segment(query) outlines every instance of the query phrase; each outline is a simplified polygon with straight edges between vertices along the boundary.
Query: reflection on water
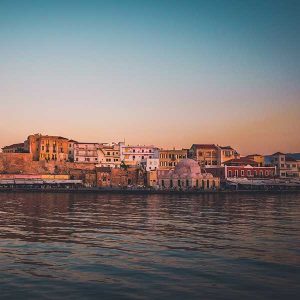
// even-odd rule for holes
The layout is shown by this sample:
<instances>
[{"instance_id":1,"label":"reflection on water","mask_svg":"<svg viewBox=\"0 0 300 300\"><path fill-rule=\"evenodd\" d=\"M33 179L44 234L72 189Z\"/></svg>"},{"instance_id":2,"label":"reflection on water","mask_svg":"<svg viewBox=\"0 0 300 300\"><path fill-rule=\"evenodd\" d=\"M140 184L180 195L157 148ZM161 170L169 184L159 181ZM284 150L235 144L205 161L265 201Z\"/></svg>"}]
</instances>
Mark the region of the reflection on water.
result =
<instances>
[{"instance_id":1,"label":"reflection on water","mask_svg":"<svg viewBox=\"0 0 300 300\"><path fill-rule=\"evenodd\" d=\"M300 279L300 194L278 195L257 194L233 195L148 195L54 194L10 194L0 193L0 274L1 298L23 298L105 299L161 299L167 297L174 299L238 299L295 298L300 292L298 285Z\"/></svg>"}]
</instances>

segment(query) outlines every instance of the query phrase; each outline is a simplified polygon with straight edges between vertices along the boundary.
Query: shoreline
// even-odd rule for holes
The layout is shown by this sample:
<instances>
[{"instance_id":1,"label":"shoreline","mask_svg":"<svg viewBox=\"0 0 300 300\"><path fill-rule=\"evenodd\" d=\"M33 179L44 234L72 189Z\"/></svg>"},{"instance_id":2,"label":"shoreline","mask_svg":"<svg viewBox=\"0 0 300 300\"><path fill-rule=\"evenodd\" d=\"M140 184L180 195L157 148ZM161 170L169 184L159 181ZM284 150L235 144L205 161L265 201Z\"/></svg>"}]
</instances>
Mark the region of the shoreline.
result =
<instances>
[{"instance_id":1,"label":"shoreline","mask_svg":"<svg viewBox=\"0 0 300 300\"><path fill-rule=\"evenodd\" d=\"M250 190L245 189L235 190L199 190L176 191L164 190L157 190L135 189L109 189L89 188L71 189L55 188L51 189L33 188L0 188L0 193L63 193L86 194L88 193L93 194L132 194L149 195L153 194L172 195L193 195L216 194L228 194L251 193L266 193L270 194L293 193L300 193L300 189L293 189L271 190L266 190L262 189Z\"/></svg>"}]
</instances>

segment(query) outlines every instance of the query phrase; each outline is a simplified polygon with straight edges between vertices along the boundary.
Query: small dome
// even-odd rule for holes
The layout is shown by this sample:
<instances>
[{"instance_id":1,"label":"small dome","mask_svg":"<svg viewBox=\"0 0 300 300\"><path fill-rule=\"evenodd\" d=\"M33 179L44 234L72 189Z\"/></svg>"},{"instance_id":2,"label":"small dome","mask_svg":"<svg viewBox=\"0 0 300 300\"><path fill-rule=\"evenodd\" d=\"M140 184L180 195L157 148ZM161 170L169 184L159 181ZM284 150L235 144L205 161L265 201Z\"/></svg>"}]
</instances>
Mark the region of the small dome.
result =
<instances>
[{"instance_id":1,"label":"small dome","mask_svg":"<svg viewBox=\"0 0 300 300\"><path fill-rule=\"evenodd\" d=\"M195 160L191 159L182 159L176 166L173 173L175 176L175 174L179 176L190 175L200 175L201 173L201 169L197 162Z\"/></svg>"}]
</instances>

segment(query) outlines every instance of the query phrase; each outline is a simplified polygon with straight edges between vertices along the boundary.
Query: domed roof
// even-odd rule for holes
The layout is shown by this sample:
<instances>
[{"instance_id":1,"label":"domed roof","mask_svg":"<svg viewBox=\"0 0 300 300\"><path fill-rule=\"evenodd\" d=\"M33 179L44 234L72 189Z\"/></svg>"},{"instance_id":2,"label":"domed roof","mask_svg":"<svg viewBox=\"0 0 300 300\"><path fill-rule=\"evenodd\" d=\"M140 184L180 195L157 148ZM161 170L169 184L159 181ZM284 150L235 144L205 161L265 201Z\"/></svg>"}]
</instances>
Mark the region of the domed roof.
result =
<instances>
[{"instance_id":1,"label":"domed roof","mask_svg":"<svg viewBox=\"0 0 300 300\"><path fill-rule=\"evenodd\" d=\"M182 159L176 166L174 170L174 175L182 176L185 175L200 175L201 173L201 169L197 162L195 160L191 159Z\"/></svg>"}]
</instances>

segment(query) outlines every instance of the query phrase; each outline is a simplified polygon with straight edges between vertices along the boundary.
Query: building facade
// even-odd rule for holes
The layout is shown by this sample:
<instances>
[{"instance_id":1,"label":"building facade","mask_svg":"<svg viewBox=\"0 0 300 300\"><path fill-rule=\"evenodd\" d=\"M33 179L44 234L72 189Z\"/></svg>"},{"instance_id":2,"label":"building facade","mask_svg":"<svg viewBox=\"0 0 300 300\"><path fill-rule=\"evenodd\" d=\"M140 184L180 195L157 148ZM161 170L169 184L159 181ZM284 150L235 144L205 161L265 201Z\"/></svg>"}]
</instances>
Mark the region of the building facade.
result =
<instances>
[{"instance_id":1,"label":"building facade","mask_svg":"<svg viewBox=\"0 0 300 300\"><path fill-rule=\"evenodd\" d=\"M148 158L145 163L145 167L146 171L154 171L158 169L159 167L159 159L157 158Z\"/></svg>"},{"instance_id":2,"label":"building facade","mask_svg":"<svg viewBox=\"0 0 300 300\"><path fill-rule=\"evenodd\" d=\"M120 143L118 144L115 143L111 144L101 144L98 150L98 166L102 167L119 168L121 163L120 150Z\"/></svg>"},{"instance_id":3,"label":"building facade","mask_svg":"<svg viewBox=\"0 0 300 300\"><path fill-rule=\"evenodd\" d=\"M198 162L199 165L203 168L220 166L221 164L220 158L219 155L219 150L220 150L218 146L214 144L193 144L189 151L189 157L194 160Z\"/></svg>"},{"instance_id":4,"label":"building facade","mask_svg":"<svg viewBox=\"0 0 300 300\"><path fill-rule=\"evenodd\" d=\"M158 158L159 158L159 150L157 147L150 145L152 146L146 146L136 145L138 146L130 145L124 145L124 143L120 143L120 155L121 161L123 161L126 165L133 166L139 165L143 162L146 162L147 159Z\"/></svg>"},{"instance_id":5,"label":"building facade","mask_svg":"<svg viewBox=\"0 0 300 300\"><path fill-rule=\"evenodd\" d=\"M224 169L224 173L225 179L232 178L245 178L249 179L268 178L274 178L276 175L276 167L263 167L259 166L243 165L245 166L239 165L241 166L225 166Z\"/></svg>"},{"instance_id":6,"label":"building facade","mask_svg":"<svg viewBox=\"0 0 300 300\"><path fill-rule=\"evenodd\" d=\"M85 163L98 164L98 152L101 146L101 144L97 143L74 143L74 162L79 163Z\"/></svg>"},{"instance_id":7,"label":"building facade","mask_svg":"<svg viewBox=\"0 0 300 300\"><path fill-rule=\"evenodd\" d=\"M225 147L214 144L193 144L189 151L189 158L191 158L197 161L202 168L204 168L215 167L224 165L225 162L229 160L238 158L240 157L237 151L233 149L233 148L229 146L225 146Z\"/></svg>"},{"instance_id":8,"label":"building facade","mask_svg":"<svg viewBox=\"0 0 300 300\"><path fill-rule=\"evenodd\" d=\"M270 164L277 167L276 168L277 172L276 171L277 176L285 178L298 177L300 176L299 170L298 168L298 164L297 160L281 152L277 152L273 154L272 154L270 158Z\"/></svg>"},{"instance_id":9,"label":"building facade","mask_svg":"<svg viewBox=\"0 0 300 300\"><path fill-rule=\"evenodd\" d=\"M60 136L53 136L37 134L29 136L25 145L26 150L32 154L33 160L38 161L68 161L68 139Z\"/></svg>"},{"instance_id":10,"label":"building facade","mask_svg":"<svg viewBox=\"0 0 300 300\"><path fill-rule=\"evenodd\" d=\"M202 174L201 169L199 165L195 160L191 159L182 159L176 166L173 170L158 170L158 184L159 188L163 189L172 190L197 190L218 189L220 186L220 182L219 178L215 177L211 174L207 173Z\"/></svg>"},{"instance_id":11,"label":"building facade","mask_svg":"<svg viewBox=\"0 0 300 300\"><path fill-rule=\"evenodd\" d=\"M161 149L160 151L159 149L159 169L163 169L167 170L174 169L180 160L185 159L186 159L188 155L188 150L186 149L178 150L172 149L174 150L165 150Z\"/></svg>"},{"instance_id":12,"label":"building facade","mask_svg":"<svg viewBox=\"0 0 300 300\"><path fill-rule=\"evenodd\" d=\"M240 156L238 152L230 146L224 146L226 147L221 146L217 146L218 148L219 160L222 167L227 161L234 159L236 159L240 158Z\"/></svg>"},{"instance_id":13,"label":"building facade","mask_svg":"<svg viewBox=\"0 0 300 300\"><path fill-rule=\"evenodd\" d=\"M259 166L264 166L265 164L264 156L259 154L253 154L251 155L247 155L246 158L247 158L254 161L258 163Z\"/></svg>"}]
</instances>

